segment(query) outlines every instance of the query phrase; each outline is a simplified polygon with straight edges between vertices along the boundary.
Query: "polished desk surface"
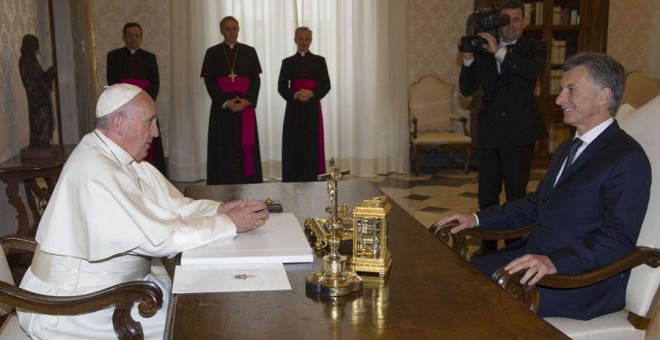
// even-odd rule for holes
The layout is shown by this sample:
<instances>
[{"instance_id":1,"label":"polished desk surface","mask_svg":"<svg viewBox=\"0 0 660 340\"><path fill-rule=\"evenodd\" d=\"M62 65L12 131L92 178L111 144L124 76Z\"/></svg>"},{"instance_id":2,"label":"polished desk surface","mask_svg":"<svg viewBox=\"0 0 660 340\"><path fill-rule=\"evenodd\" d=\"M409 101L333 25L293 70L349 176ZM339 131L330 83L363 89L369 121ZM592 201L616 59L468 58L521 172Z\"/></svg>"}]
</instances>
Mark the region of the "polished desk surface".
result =
<instances>
[{"instance_id":1,"label":"polished desk surface","mask_svg":"<svg viewBox=\"0 0 660 340\"><path fill-rule=\"evenodd\" d=\"M285 266L293 290L287 291L189 294L175 295L171 299L166 339L332 339L338 338L351 339L385 338L392 339L566 339L565 335L531 312L429 233L427 229L391 200L389 242L393 260L387 281L365 276L365 287L362 292L340 298L306 294L304 280L322 265L322 259L317 256L313 264L294 264ZM271 198L280 200L285 212L294 212L302 225L306 217L326 217L324 209L328 204L325 182L308 183L273 183L220 186L190 186L185 194L194 198L208 198L223 201L244 197L260 199ZM347 203L351 208L360 200L384 194L368 182L357 180L339 182L339 203Z\"/></svg>"}]
</instances>

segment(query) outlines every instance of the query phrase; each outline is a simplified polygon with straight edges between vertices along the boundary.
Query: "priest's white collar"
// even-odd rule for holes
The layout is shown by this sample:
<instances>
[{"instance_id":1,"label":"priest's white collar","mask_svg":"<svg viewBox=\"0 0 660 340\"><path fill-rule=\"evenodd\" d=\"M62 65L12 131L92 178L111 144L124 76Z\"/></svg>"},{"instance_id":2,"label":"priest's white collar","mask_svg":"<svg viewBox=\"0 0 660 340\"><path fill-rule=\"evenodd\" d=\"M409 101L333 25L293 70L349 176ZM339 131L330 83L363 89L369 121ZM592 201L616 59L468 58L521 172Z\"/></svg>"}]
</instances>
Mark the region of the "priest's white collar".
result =
<instances>
[{"instance_id":1,"label":"priest's white collar","mask_svg":"<svg viewBox=\"0 0 660 340\"><path fill-rule=\"evenodd\" d=\"M125 47L132 53L130 54L135 54L136 52L139 48L137 49L132 49L128 47Z\"/></svg>"},{"instance_id":2,"label":"priest's white collar","mask_svg":"<svg viewBox=\"0 0 660 340\"><path fill-rule=\"evenodd\" d=\"M229 46L230 49L234 49L234 47L235 47L237 43L231 44L225 41L223 41L224 44L228 46Z\"/></svg>"}]
</instances>

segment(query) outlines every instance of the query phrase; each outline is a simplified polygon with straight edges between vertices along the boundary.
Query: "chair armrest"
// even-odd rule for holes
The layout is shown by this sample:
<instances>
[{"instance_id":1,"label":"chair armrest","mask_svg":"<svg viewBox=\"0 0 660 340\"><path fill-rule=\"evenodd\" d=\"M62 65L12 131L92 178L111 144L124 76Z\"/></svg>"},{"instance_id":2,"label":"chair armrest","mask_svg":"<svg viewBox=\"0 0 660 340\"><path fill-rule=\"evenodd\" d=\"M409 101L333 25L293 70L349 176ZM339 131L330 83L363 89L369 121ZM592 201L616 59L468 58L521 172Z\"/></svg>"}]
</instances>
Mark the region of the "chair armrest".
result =
<instances>
[{"instance_id":1,"label":"chair armrest","mask_svg":"<svg viewBox=\"0 0 660 340\"><path fill-rule=\"evenodd\" d=\"M432 226L428 229L435 237L447 244L451 238L451 248L463 258L467 258L468 252L468 244L466 236L474 237L484 240L502 240L519 238L528 234L534 226L534 224L529 225L521 228L505 230L490 230L479 228L475 228L465 229L455 234L453 234L449 231L458 224L453 222L441 227Z\"/></svg>"},{"instance_id":2,"label":"chair armrest","mask_svg":"<svg viewBox=\"0 0 660 340\"><path fill-rule=\"evenodd\" d=\"M469 132L467 128L467 121L468 121L466 117L456 116L452 116L451 115L450 120L462 123L463 132L465 136L469 136Z\"/></svg>"},{"instance_id":3,"label":"chair armrest","mask_svg":"<svg viewBox=\"0 0 660 340\"><path fill-rule=\"evenodd\" d=\"M412 116L410 119L411 127L410 134L412 143L413 139L417 138L418 129L417 128L418 119L416 117Z\"/></svg>"},{"instance_id":4,"label":"chair armrest","mask_svg":"<svg viewBox=\"0 0 660 340\"><path fill-rule=\"evenodd\" d=\"M554 288L575 288L587 286L599 282L612 276L642 264L645 264L656 269L660 264L660 249L638 246L621 258L611 263L597 269L578 274L557 274L547 275L538 282L538 285Z\"/></svg>"},{"instance_id":5,"label":"chair armrest","mask_svg":"<svg viewBox=\"0 0 660 340\"><path fill-rule=\"evenodd\" d=\"M536 285L554 288L577 288L587 286L601 281L619 273L637 266L643 264L656 268L660 265L660 249L638 246L623 257L607 265L593 270L578 274L555 274L545 275ZM538 308L539 297L537 289L526 284L520 284L520 280L527 270L522 270L511 275L501 267L495 273L492 278L499 285L533 311L536 312Z\"/></svg>"},{"instance_id":6,"label":"chair armrest","mask_svg":"<svg viewBox=\"0 0 660 340\"><path fill-rule=\"evenodd\" d=\"M467 118L459 116L452 116L451 115L450 120L463 123L466 124L467 122Z\"/></svg>"},{"instance_id":7,"label":"chair armrest","mask_svg":"<svg viewBox=\"0 0 660 340\"><path fill-rule=\"evenodd\" d=\"M34 253L37 243L33 238L25 236L13 235L8 235L0 237L0 244L5 252L5 254L12 250L25 251Z\"/></svg>"},{"instance_id":8,"label":"chair armrest","mask_svg":"<svg viewBox=\"0 0 660 340\"><path fill-rule=\"evenodd\" d=\"M55 315L73 315L94 312L114 305L113 324L117 336L121 339L144 339L141 325L132 318L130 312L134 302L139 302L138 307L140 314L147 317L155 314L162 304L163 294L159 287L154 283L146 281L134 281L120 284L97 292L76 296L48 296L31 292L0 281L0 302L35 313Z\"/></svg>"}]
</instances>

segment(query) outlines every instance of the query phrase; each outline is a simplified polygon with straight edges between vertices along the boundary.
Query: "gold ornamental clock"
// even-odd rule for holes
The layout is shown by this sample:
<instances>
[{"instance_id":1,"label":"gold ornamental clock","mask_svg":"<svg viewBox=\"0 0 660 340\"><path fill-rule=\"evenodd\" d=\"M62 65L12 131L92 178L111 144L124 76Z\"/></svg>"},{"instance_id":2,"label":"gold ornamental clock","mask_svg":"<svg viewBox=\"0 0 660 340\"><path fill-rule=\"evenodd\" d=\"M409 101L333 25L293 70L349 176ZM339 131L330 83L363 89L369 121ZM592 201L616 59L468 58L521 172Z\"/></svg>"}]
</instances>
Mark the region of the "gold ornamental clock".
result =
<instances>
[{"instance_id":1,"label":"gold ornamental clock","mask_svg":"<svg viewBox=\"0 0 660 340\"><path fill-rule=\"evenodd\" d=\"M384 277L388 271L391 265L391 254L388 247L388 215L391 208L386 196L379 196L371 199L363 200L353 209L353 254L351 261L353 270L357 272L364 272L377 273L380 277Z\"/></svg>"}]
</instances>

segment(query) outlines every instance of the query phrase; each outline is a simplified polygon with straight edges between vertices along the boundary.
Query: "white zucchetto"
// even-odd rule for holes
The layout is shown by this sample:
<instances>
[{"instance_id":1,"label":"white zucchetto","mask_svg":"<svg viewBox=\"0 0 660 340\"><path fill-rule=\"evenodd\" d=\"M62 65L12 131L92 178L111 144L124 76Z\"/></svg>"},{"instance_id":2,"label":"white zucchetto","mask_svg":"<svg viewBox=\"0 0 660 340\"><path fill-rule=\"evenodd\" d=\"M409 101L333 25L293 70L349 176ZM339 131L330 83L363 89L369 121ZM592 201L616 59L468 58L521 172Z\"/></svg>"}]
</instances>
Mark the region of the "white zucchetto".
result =
<instances>
[{"instance_id":1,"label":"white zucchetto","mask_svg":"<svg viewBox=\"0 0 660 340\"><path fill-rule=\"evenodd\" d=\"M141 88L130 84L122 83L105 87L105 89L99 97L96 108L96 117L99 118L104 116L113 112L128 102L140 93L142 90Z\"/></svg>"}]
</instances>

